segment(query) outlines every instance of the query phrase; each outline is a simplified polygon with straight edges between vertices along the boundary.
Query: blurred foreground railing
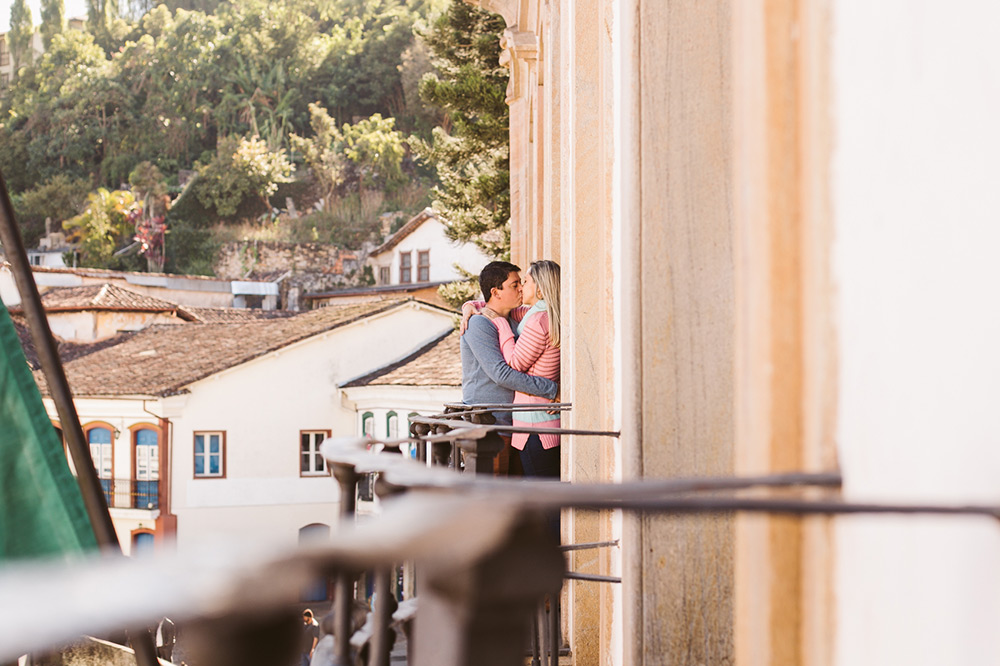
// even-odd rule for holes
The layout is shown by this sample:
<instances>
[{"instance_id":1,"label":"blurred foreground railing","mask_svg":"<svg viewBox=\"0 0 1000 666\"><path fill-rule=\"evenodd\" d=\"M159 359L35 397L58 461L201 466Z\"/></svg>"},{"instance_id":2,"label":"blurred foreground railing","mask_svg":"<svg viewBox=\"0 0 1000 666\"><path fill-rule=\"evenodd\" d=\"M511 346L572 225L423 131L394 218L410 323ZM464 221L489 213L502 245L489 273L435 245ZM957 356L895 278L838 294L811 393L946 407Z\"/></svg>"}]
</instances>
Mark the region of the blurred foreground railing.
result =
<instances>
[{"instance_id":1,"label":"blurred foreground railing","mask_svg":"<svg viewBox=\"0 0 1000 666\"><path fill-rule=\"evenodd\" d=\"M341 489L342 520L335 542L286 550L230 543L187 545L182 553L159 553L149 558L92 558L66 562L7 564L0 573L0 664L25 653L53 649L83 635L150 626L166 614L183 626L189 666L284 666L295 659L301 628L297 593L319 578L336 578L334 656L322 665L388 664L394 626L408 635L408 662L417 666L511 666L524 664L526 646L536 645L536 661L556 634L555 613L539 619L539 610L546 596L556 599L566 573L565 548L613 546L608 543L559 545L544 525L544 514L564 508L607 509L675 514L746 511L790 515L832 515L860 513L1000 516L1000 507L854 503L811 491L808 497L789 494L795 488L839 488L839 473L766 475L756 477L643 480L614 484L572 484L526 479L497 479L474 473L466 451L485 456L473 443L496 429L496 425L472 422L473 414L449 413L437 419L417 418L411 438L388 443L352 438L326 441L322 450ZM366 628L352 634L351 614L352 582L359 571L376 571L375 609ZM377 472L375 487L382 508L379 516L356 524L353 518L358 477ZM388 591L388 573L400 562L412 562L417 572L418 596L399 605ZM405 443L424 447L441 466L395 454ZM449 468L455 450L463 451L465 474ZM53 616L53 600L58 598L57 621L39 622L37 618ZM769 497L766 490L781 488L781 496ZM549 660L559 657L550 647Z\"/></svg>"}]
</instances>

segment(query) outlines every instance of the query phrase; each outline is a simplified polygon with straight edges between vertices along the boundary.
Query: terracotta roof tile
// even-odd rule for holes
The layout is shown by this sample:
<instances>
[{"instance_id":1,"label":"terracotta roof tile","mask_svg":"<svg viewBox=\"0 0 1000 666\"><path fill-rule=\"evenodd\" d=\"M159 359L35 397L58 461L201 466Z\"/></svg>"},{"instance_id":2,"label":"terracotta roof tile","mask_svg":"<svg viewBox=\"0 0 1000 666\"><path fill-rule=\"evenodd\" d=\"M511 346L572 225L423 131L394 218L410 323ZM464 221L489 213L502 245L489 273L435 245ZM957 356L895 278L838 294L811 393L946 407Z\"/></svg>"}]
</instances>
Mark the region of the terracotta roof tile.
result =
<instances>
[{"instance_id":1,"label":"terracotta roof tile","mask_svg":"<svg viewBox=\"0 0 1000 666\"><path fill-rule=\"evenodd\" d=\"M230 282L230 280L209 276L186 274L174 274L132 271L124 271L108 269L70 267L31 266L32 271L40 273L50 273L73 274L87 277L118 278L124 279L130 276L145 278L155 277L170 278L182 278L186 280L196 280L210 282Z\"/></svg>"},{"instance_id":2,"label":"terracotta roof tile","mask_svg":"<svg viewBox=\"0 0 1000 666\"><path fill-rule=\"evenodd\" d=\"M184 310L191 314L196 320L205 323L231 323L257 321L290 317L299 314L295 311L283 310L269 310L238 308L185 307Z\"/></svg>"},{"instance_id":3,"label":"terracotta roof tile","mask_svg":"<svg viewBox=\"0 0 1000 666\"><path fill-rule=\"evenodd\" d=\"M25 319L21 315L11 314L11 319L21 344L24 353L29 366L33 370L40 368L40 362L29 327Z\"/></svg>"},{"instance_id":4,"label":"terracotta roof tile","mask_svg":"<svg viewBox=\"0 0 1000 666\"><path fill-rule=\"evenodd\" d=\"M56 287L46 290L41 296L43 307L48 311L103 310L121 310L163 312L177 311L180 307L175 303L149 296L110 284L106 283L98 285L87 285L71 287Z\"/></svg>"},{"instance_id":5,"label":"terracotta roof tile","mask_svg":"<svg viewBox=\"0 0 1000 666\"><path fill-rule=\"evenodd\" d=\"M136 332L124 332L114 336L97 342L81 343L65 341L54 335L56 341L58 354L63 364L82 357L88 354L119 344L133 336ZM39 370L41 365L28 324L22 315L12 313L11 318L20 341L28 363L32 370Z\"/></svg>"},{"instance_id":6,"label":"terracotta roof tile","mask_svg":"<svg viewBox=\"0 0 1000 666\"><path fill-rule=\"evenodd\" d=\"M364 376L343 384L342 388L361 386L389 385L400 386L462 386L462 373L459 343L460 337L457 331L450 331L402 360Z\"/></svg>"},{"instance_id":7,"label":"terracotta roof tile","mask_svg":"<svg viewBox=\"0 0 1000 666\"><path fill-rule=\"evenodd\" d=\"M291 317L250 322L152 326L136 333L122 342L65 363L66 375L75 396L150 395L164 396L181 392L191 383L317 334L399 306L407 301L398 300L393 302L363 303L328 307ZM46 389L41 373L35 372L36 380L44 393Z\"/></svg>"}]
</instances>

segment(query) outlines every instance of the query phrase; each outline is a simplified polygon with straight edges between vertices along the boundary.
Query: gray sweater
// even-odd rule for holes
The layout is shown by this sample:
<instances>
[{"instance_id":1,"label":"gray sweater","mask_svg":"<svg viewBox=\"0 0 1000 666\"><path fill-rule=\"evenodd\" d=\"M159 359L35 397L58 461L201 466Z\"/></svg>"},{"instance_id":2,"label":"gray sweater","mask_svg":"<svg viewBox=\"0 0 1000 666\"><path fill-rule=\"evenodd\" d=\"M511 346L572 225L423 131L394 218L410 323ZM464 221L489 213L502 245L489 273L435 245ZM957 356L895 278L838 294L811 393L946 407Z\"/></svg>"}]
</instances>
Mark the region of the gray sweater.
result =
<instances>
[{"instance_id":1,"label":"gray sweater","mask_svg":"<svg viewBox=\"0 0 1000 666\"><path fill-rule=\"evenodd\" d=\"M554 399L558 391L558 385L549 379L527 375L513 369L505 362L500 349L498 331L486 316L476 315L470 318L466 332L462 335L460 345L463 375L463 402L467 404L500 403L512 403L515 391ZM511 425L511 412L496 412L495 416L498 424Z\"/></svg>"}]
</instances>

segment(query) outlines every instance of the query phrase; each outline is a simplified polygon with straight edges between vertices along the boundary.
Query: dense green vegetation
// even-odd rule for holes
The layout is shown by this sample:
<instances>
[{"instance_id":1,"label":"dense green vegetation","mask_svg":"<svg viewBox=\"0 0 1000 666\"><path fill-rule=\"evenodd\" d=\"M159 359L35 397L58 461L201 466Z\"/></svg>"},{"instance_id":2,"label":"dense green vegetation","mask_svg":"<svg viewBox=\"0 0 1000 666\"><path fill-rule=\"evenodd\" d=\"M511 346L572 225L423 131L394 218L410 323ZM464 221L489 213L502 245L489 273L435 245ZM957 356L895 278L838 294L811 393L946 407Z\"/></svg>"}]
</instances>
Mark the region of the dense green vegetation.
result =
<instances>
[{"instance_id":1,"label":"dense green vegetation","mask_svg":"<svg viewBox=\"0 0 1000 666\"><path fill-rule=\"evenodd\" d=\"M165 216L168 232L166 270L207 272L215 244L229 238L248 236L356 244L372 237L380 212L415 212L433 200L454 223L455 238L474 239L502 255L509 207L506 195L506 72L498 66L500 19L456 1L448 7L445 0L187 0L154 4L148 0L89 0L87 31L64 29L62 0L45 0L41 6L46 53L33 61L24 55L17 77L0 101L0 165L30 245L41 234L46 216L62 223L82 244L84 265L137 268L145 262L118 252L133 243L135 225ZM176 198L169 210L152 210L166 192ZM195 174L185 190L179 180ZM31 25L30 13L18 26Z\"/></svg>"},{"instance_id":2,"label":"dense green vegetation","mask_svg":"<svg viewBox=\"0 0 1000 666\"><path fill-rule=\"evenodd\" d=\"M439 127L434 130L432 142L416 144L422 156L437 167L440 184L435 190L435 206L449 221L451 238L458 240L473 240L490 255L509 258L510 237L509 232L510 204L509 179L509 109L505 101L508 73L499 63L500 49L497 37L506 26L500 16L486 13L462 2L453 2L424 37L434 57L435 72L427 75L421 83L421 96L430 104L446 110L451 130Z\"/></svg>"}]
</instances>

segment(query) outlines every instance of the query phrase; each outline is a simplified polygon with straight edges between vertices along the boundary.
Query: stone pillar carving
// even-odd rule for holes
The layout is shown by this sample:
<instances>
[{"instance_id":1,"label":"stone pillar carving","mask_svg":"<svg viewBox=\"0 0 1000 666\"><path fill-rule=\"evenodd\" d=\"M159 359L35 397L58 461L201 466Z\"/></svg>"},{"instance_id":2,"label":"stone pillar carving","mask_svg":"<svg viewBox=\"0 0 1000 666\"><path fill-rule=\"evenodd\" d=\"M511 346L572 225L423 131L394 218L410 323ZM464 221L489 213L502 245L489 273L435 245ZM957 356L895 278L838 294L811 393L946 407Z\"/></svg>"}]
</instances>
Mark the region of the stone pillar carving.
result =
<instances>
[{"instance_id":1,"label":"stone pillar carving","mask_svg":"<svg viewBox=\"0 0 1000 666\"><path fill-rule=\"evenodd\" d=\"M524 98L528 95L528 87L537 63L538 55L538 38L534 33L521 31L514 27L509 27L503 33L500 40L502 51L500 58L500 64L508 67L510 71L510 77L505 101L510 104L517 100Z\"/></svg>"}]
</instances>

